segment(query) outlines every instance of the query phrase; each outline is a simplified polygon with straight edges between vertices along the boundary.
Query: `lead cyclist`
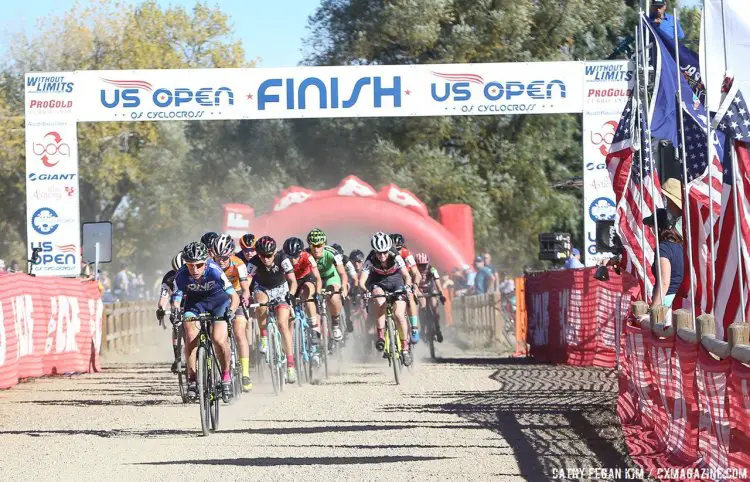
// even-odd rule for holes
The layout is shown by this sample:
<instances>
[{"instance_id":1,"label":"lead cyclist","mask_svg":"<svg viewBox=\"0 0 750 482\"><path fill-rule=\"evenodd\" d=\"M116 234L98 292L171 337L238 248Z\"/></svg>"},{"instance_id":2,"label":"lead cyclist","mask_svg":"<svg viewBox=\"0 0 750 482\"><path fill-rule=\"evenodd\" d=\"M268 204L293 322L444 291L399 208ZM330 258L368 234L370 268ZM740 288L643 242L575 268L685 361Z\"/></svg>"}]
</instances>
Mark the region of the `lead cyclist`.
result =
<instances>
[{"instance_id":1,"label":"lead cyclist","mask_svg":"<svg viewBox=\"0 0 750 482\"><path fill-rule=\"evenodd\" d=\"M348 278L342 258L334 248L326 245L327 237L322 230L315 228L308 233L307 240L309 247L307 251L312 255L318 265L318 269L325 289L329 288L336 292L340 290L340 294L331 296L327 301L332 323L332 340L339 341L343 339L343 333L340 326L342 307L343 309L342 299L348 297Z\"/></svg>"}]
</instances>

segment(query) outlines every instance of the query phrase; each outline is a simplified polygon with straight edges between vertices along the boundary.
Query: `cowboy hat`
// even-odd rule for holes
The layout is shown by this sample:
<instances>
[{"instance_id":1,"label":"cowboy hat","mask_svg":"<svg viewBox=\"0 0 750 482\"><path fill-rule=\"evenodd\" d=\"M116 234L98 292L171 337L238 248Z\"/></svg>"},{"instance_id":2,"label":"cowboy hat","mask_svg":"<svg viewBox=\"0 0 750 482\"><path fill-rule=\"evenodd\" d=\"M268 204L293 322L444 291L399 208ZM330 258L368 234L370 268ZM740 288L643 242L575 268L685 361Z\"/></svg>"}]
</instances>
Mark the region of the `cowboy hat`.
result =
<instances>
[{"instance_id":1,"label":"cowboy hat","mask_svg":"<svg viewBox=\"0 0 750 482\"><path fill-rule=\"evenodd\" d=\"M662 194L667 198L674 202L682 210L682 186L680 181L673 178L668 178L662 186Z\"/></svg>"}]
</instances>

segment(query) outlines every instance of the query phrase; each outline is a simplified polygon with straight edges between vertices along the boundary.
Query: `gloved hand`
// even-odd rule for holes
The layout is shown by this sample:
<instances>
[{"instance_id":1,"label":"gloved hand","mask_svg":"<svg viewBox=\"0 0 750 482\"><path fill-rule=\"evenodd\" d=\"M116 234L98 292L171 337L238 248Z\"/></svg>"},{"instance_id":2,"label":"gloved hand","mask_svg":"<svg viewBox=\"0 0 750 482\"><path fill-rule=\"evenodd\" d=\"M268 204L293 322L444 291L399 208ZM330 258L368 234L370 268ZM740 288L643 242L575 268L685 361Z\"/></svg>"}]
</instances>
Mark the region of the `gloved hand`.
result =
<instances>
[{"instance_id":1,"label":"gloved hand","mask_svg":"<svg viewBox=\"0 0 750 482\"><path fill-rule=\"evenodd\" d=\"M174 311L173 310L170 314L170 322L174 325L178 324L181 320L180 314L178 312Z\"/></svg>"},{"instance_id":2,"label":"gloved hand","mask_svg":"<svg viewBox=\"0 0 750 482\"><path fill-rule=\"evenodd\" d=\"M233 323L235 319L236 315L234 310L231 310L231 307L228 307L225 312L225 317L224 315L225 320L229 323Z\"/></svg>"},{"instance_id":3,"label":"gloved hand","mask_svg":"<svg viewBox=\"0 0 750 482\"><path fill-rule=\"evenodd\" d=\"M157 308L156 312L156 316L159 322L159 324L162 324L163 323L163 319L165 315L165 312L161 306Z\"/></svg>"},{"instance_id":4,"label":"gloved hand","mask_svg":"<svg viewBox=\"0 0 750 482\"><path fill-rule=\"evenodd\" d=\"M446 297L441 293L439 297L441 304L445 305Z\"/></svg>"},{"instance_id":5,"label":"gloved hand","mask_svg":"<svg viewBox=\"0 0 750 482\"><path fill-rule=\"evenodd\" d=\"M295 299L291 292L288 292L285 296L285 300L288 305L292 308L296 307L295 306Z\"/></svg>"}]
</instances>

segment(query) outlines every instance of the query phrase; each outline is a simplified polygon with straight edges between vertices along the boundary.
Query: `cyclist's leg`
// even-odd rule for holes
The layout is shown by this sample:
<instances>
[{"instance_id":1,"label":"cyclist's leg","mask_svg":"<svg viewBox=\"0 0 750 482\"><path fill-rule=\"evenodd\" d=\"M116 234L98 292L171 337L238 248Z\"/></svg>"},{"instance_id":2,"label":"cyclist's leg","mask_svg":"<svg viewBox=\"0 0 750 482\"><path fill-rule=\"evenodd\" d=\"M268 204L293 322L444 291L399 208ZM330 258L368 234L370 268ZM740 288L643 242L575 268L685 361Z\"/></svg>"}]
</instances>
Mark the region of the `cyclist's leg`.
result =
<instances>
[{"instance_id":1,"label":"cyclist's leg","mask_svg":"<svg viewBox=\"0 0 750 482\"><path fill-rule=\"evenodd\" d=\"M173 363L171 367L171 372L176 373L177 371L177 366L179 362L180 354L178 351L178 342L179 332L178 325L172 324L172 345L174 358Z\"/></svg>"},{"instance_id":2,"label":"cyclist's leg","mask_svg":"<svg viewBox=\"0 0 750 482\"><path fill-rule=\"evenodd\" d=\"M304 309L310 323L311 328L316 335L314 337L313 342L317 343L320 337L320 333L319 316L318 318L316 303L311 301L312 302L304 302ZM306 281L298 288L299 298L303 300L307 300L311 298L315 292L315 286L312 282Z\"/></svg>"},{"instance_id":3,"label":"cyclist's leg","mask_svg":"<svg viewBox=\"0 0 750 482\"><path fill-rule=\"evenodd\" d=\"M231 351L228 338L228 329L226 320L223 318L232 301L228 298L215 303L211 310L212 314L216 318L213 323L211 329L212 331L211 336L217 351L217 357L221 363L222 373L222 382L231 382Z\"/></svg>"},{"instance_id":4,"label":"cyclist's leg","mask_svg":"<svg viewBox=\"0 0 750 482\"><path fill-rule=\"evenodd\" d=\"M281 334L287 361L287 381L290 383L296 383L296 369L294 355L292 322L291 315L291 308L286 302L286 298L289 292L288 286L285 282L283 285L269 290L268 295L273 300L279 302L275 312L278 329Z\"/></svg>"},{"instance_id":5,"label":"cyclist's leg","mask_svg":"<svg viewBox=\"0 0 750 482\"><path fill-rule=\"evenodd\" d=\"M260 306L255 309L256 317L257 318L261 336L261 351L265 354L267 343L267 333L266 326L268 310L266 306ZM257 303L267 303L269 300L267 293L262 289L256 285L256 289L254 292L254 298Z\"/></svg>"},{"instance_id":6,"label":"cyclist's leg","mask_svg":"<svg viewBox=\"0 0 750 482\"><path fill-rule=\"evenodd\" d=\"M328 298L328 309L331 316L333 335L333 339L340 340L343 336L340 325L341 321L341 313L343 308L341 295L339 293ZM325 280L325 288L335 291L339 291L341 287L341 281L337 274Z\"/></svg>"},{"instance_id":7,"label":"cyclist's leg","mask_svg":"<svg viewBox=\"0 0 750 482\"><path fill-rule=\"evenodd\" d=\"M409 334L406 316L406 309L407 303L402 300L397 300L394 304L394 318L398 324L398 328L401 336L402 344L402 351L409 351Z\"/></svg>"},{"instance_id":8,"label":"cyclist's leg","mask_svg":"<svg viewBox=\"0 0 750 482\"><path fill-rule=\"evenodd\" d=\"M200 328L195 321L196 316L205 311L201 302L194 303L190 302L186 302L185 307L183 324L185 332L185 352L187 361L188 375L188 392L191 397L197 395L196 382L196 361L198 340L198 336L200 332Z\"/></svg>"},{"instance_id":9,"label":"cyclist's leg","mask_svg":"<svg viewBox=\"0 0 750 482\"><path fill-rule=\"evenodd\" d=\"M236 312L236 317L234 323L234 333L237 346L238 354L242 370L242 382L244 390L249 390L252 386L249 369L249 342L247 332L248 320L245 318L243 308L240 306Z\"/></svg>"},{"instance_id":10,"label":"cyclist's leg","mask_svg":"<svg viewBox=\"0 0 750 482\"><path fill-rule=\"evenodd\" d=\"M377 332L376 348L381 352L384 348L385 343L384 341L385 323L386 303L384 298L373 298L370 302L371 304L370 313L372 313L376 320ZM373 285L370 289L373 295L384 295L385 291L379 285Z\"/></svg>"}]
</instances>

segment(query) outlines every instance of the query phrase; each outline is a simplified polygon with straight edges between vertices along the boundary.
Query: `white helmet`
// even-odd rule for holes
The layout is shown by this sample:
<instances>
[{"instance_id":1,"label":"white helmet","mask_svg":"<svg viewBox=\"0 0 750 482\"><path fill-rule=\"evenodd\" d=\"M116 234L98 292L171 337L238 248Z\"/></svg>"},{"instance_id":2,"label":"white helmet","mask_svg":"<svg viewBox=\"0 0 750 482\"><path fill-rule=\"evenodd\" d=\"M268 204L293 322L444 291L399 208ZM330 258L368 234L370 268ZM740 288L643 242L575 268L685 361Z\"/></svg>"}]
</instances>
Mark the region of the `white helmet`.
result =
<instances>
[{"instance_id":1,"label":"white helmet","mask_svg":"<svg viewBox=\"0 0 750 482\"><path fill-rule=\"evenodd\" d=\"M224 233L219 236L213 240L211 247L214 253L218 256L231 256L235 251L235 246L234 242L232 238L229 234Z\"/></svg>"},{"instance_id":2,"label":"white helmet","mask_svg":"<svg viewBox=\"0 0 750 482\"><path fill-rule=\"evenodd\" d=\"M371 245L373 249L377 252L381 253L389 251L392 248L393 244L391 237L387 234L383 232L377 232L372 236L371 241Z\"/></svg>"},{"instance_id":3,"label":"white helmet","mask_svg":"<svg viewBox=\"0 0 750 482\"><path fill-rule=\"evenodd\" d=\"M181 250L180 252L178 252L176 256L174 256L171 262L172 267L175 271L179 270L179 268L183 266L184 263L183 258L183 254Z\"/></svg>"}]
</instances>

